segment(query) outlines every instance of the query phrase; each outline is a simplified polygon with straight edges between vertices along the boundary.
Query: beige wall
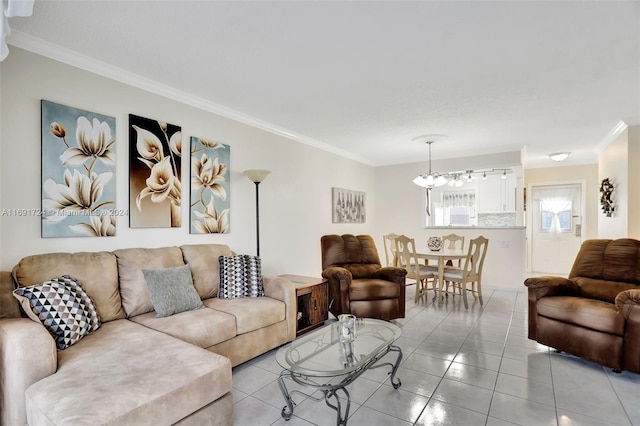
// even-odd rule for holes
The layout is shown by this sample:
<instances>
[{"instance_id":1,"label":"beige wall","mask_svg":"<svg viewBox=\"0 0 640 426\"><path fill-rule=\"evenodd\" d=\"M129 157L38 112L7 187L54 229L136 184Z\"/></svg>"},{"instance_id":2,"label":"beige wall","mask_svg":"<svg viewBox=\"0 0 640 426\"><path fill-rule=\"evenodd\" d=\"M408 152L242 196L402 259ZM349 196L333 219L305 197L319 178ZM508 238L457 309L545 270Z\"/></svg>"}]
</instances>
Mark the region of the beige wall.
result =
<instances>
[{"instance_id":1,"label":"beige wall","mask_svg":"<svg viewBox=\"0 0 640 426\"><path fill-rule=\"evenodd\" d=\"M182 126L183 141L195 136L215 139L231 146L230 183L231 231L224 235L190 235L186 221L180 229L130 229L127 216L117 219L117 237L40 238L40 217L0 216L0 269L9 269L21 258L27 255L55 251L90 251L142 246L151 247L192 243L225 243L238 253L255 253L255 186L240 172L250 168L264 168L273 171L260 186L261 254L265 274L289 273L319 276L321 272L320 236L327 233L373 233L375 217L374 169L368 166L222 117L13 47L7 59L0 64L1 115L0 164L0 209L37 209L41 208L40 147L40 100L43 99L116 117L117 160L116 171L116 209L128 209L128 114L132 113ZM365 224L331 224L331 190L334 186L367 192L367 220ZM188 188L190 166L185 154L182 165L184 186ZM188 217L188 203L183 203L183 217Z\"/></svg>"},{"instance_id":2,"label":"beige wall","mask_svg":"<svg viewBox=\"0 0 640 426\"><path fill-rule=\"evenodd\" d=\"M629 200L629 129L625 129L607 146L599 153L599 182L605 178L609 178L612 182L614 186L614 192L613 199L615 203L615 210L611 217L608 217L600 211L598 218L598 233L600 238L623 238L628 236Z\"/></svg>"},{"instance_id":3,"label":"beige wall","mask_svg":"<svg viewBox=\"0 0 640 426\"><path fill-rule=\"evenodd\" d=\"M640 239L640 126L633 126L628 128L629 142L628 150L629 156L629 160L628 183L629 187L628 210L628 236L636 239Z\"/></svg>"},{"instance_id":4,"label":"beige wall","mask_svg":"<svg viewBox=\"0 0 640 426\"><path fill-rule=\"evenodd\" d=\"M529 169L525 170L525 184L529 192L532 185L543 184L559 184L571 182L585 182L585 208L584 217L582 222L584 234L582 239L598 238L598 203L599 199L598 164L589 164L591 165L568 166L564 166L545 168ZM530 212L530 206L528 208Z\"/></svg>"}]
</instances>

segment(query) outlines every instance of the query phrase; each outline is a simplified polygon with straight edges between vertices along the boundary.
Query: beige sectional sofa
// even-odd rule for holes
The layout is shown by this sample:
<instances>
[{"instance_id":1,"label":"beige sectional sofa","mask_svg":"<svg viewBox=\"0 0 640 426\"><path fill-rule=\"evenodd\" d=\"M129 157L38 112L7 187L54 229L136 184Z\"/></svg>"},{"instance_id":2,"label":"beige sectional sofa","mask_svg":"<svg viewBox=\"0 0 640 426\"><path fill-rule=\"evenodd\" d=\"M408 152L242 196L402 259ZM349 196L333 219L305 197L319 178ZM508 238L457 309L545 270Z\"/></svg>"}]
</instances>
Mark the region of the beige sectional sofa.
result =
<instances>
[{"instance_id":1,"label":"beige sectional sofa","mask_svg":"<svg viewBox=\"0 0 640 426\"><path fill-rule=\"evenodd\" d=\"M123 249L110 252L55 253L25 257L9 272L1 272L0 279L0 425L166 425L170 424L229 425L233 423L233 403L230 391L232 367L294 339L296 332L295 290L291 282L281 277L263 277L265 297L219 299L219 256L233 256L233 252L225 245L207 244L176 247ZM102 323L99 328L64 350L57 350L53 339L44 326L30 319L21 317L17 302L11 295L14 286L28 286L67 274L78 279L95 304ZM189 265L195 289L206 307L159 318L155 315L142 270L180 266Z\"/></svg>"}]
</instances>

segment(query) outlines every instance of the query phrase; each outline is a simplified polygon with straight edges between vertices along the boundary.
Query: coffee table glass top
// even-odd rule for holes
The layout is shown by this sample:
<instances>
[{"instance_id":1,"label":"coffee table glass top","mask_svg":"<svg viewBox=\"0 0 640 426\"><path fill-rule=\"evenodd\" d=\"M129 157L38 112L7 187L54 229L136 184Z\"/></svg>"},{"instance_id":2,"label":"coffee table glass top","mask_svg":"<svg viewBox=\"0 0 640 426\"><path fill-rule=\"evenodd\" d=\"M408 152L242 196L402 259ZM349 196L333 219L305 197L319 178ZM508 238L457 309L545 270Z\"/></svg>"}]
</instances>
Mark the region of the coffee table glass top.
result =
<instances>
[{"instance_id":1,"label":"coffee table glass top","mask_svg":"<svg viewBox=\"0 0 640 426\"><path fill-rule=\"evenodd\" d=\"M320 377L329 377L348 374L367 366L371 361L375 360L377 355L388 349L390 345L402 335L399 327L386 321L365 318L356 320L356 337L353 343L346 343L340 342L338 328L338 321L308 334L279 349L276 355L277 362L284 368L295 374Z\"/></svg>"}]
</instances>

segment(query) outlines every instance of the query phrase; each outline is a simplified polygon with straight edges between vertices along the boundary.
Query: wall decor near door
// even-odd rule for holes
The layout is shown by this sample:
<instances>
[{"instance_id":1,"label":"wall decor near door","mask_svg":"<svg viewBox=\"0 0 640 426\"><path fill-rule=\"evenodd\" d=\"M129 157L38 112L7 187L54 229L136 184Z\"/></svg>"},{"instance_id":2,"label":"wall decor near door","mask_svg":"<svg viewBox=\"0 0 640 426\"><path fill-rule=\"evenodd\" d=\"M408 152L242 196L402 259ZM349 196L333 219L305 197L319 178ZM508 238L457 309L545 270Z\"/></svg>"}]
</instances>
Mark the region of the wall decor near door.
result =
<instances>
[{"instance_id":1,"label":"wall decor near door","mask_svg":"<svg viewBox=\"0 0 640 426\"><path fill-rule=\"evenodd\" d=\"M140 228L181 227L181 156L182 142L181 127L163 122L129 114L129 141L130 193L129 197L130 213L130 228Z\"/></svg>"},{"instance_id":2,"label":"wall decor near door","mask_svg":"<svg viewBox=\"0 0 640 426\"><path fill-rule=\"evenodd\" d=\"M364 223L366 219L366 196L365 192L362 192L333 187L332 190L332 223Z\"/></svg>"},{"instance_id":3,"label":"wall decor near door","mask_svg":"<svg viewBox=\"0 0 640 426\"><path fill-rule=\"evenodd\" d=\"M41 158L42 198L41 211L30 211L25 214L41 216L41 237L116 236L116 218L115 201L116 191L114 174L116 155L115 132L115 118L92 112L42 100L41 105Z\"/></svg>"},{"instance_id":4,"label":"wall decor near door","mask_svg":"<svg viewBox=\"0 0 640 426\"><path fill-rule=\"evenodd\" d=\"M615 188L611 179L610 178L606 178L601 181L600 188L600 202L603 213L608 217L611 217L615 210L615 203L613 197L614 190Z\"/></svg>"},{"instance_id":5,"label":"wall decor near door","mask_svg":"<svg viewBox=\"0 0 640 426\"><path fill-rule=\"evenodd\" d=\"M229 180L230 146L208 139L192 137L190 138L191 154L191 177L190 200L190 234L229 233Z\"/></svg>"}]
</instances>

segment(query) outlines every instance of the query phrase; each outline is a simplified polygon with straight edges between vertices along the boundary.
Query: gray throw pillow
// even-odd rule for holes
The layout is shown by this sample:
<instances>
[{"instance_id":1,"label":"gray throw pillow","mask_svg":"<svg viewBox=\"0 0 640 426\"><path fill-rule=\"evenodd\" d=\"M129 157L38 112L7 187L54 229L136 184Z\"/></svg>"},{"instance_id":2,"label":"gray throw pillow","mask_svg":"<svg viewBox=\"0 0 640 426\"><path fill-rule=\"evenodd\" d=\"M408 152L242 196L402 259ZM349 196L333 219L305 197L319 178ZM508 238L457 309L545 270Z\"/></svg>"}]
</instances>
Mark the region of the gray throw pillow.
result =
<instances>
[{"instance_id":1,"label":"gray throw pillow","mask_svg":"<svg viewBox=\"0 0 640 426\"><path fill-rule=\"evenodd\" d=\"M190 269L188 265L152 270L142 270L149 291L150 299L156 313L156 317L166 317L178 313L203 308L204 306L195 288L193 283Z\"/></svg>"}]
</instances>

